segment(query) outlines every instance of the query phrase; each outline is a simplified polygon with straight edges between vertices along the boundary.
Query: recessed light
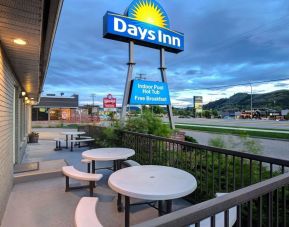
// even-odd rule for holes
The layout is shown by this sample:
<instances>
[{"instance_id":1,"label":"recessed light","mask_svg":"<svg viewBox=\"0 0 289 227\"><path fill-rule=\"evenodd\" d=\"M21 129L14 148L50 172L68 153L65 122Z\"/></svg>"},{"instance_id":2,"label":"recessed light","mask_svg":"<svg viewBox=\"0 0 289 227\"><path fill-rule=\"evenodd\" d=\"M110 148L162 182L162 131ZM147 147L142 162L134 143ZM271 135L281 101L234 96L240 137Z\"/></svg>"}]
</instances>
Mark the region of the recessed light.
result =
<instances>
[{"instance_id":1,"label":"recessed light","mask_svg":"<svg viewBox=\"0 0 289 227\"><path fill-rule=\"evenodd\" d=\"M18 45L25 45L28 43L24 40L19 38L15 39L14 38L13 42Z\"/></svg>"}]
</instances>

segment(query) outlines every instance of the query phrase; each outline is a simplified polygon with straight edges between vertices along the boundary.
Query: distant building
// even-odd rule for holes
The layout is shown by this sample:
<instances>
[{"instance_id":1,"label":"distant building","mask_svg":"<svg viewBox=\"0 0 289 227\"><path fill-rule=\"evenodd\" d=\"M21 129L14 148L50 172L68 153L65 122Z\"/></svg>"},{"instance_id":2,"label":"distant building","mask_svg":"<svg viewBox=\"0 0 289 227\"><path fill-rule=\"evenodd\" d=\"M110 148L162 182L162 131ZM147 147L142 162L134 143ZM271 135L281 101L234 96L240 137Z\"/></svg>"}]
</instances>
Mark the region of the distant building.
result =
<instances>
[{"instance_id":1,"label":"distant building","mask_svg":"<svg viewBox=\"0 0 289 227\"><path fill-rule=\"evenodd\" d=\"M78 95L74 95L70 97L59 96L53 95L55 94L51 94L47 96L42 96L38 105L33 106L32 111L32 121L55 121L62 120L69 121L75 118L77 109L79 104Z\"/></svg>"},{"instance_id":2,"label":"distant building","mask_svg":"<svg viewBox=\"0 0 289 227\"><path fill-rule=\"evenodd\" d=\"M201 96L194 96L194 104L195 112L198 113L202 113L203 109L203 97Z\"/></svg>"},{"instance_id":3,"label":"distant building","mask_svg":"<svg viewBox=\"0 0 289 227\"><path fill-rule=\"evenodd\" d=\"M285 109L287 110L282 110L281 113L282 116L286 116L289 112L289 109Z\"/></svg>"},{"instance_id":4,"label":"distant building","mask_svg":"<svg viewBox=\"0 0 289 227\"><path fill-rule=\"evenodd\" d=\"M232 111L224 111L226 112L222 112L221 115L222 118L236 118L236 113L238 112Z\"/></svg>"}]
</instances>

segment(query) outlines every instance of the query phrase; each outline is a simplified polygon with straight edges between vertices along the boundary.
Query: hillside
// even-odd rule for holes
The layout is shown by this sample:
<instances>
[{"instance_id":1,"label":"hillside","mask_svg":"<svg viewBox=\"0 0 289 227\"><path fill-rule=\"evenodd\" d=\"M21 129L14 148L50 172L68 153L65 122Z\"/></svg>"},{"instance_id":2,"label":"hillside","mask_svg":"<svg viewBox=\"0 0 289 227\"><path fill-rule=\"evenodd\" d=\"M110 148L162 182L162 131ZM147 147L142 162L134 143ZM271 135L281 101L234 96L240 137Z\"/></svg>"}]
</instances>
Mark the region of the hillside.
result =
<instances>
[{"instance_id":1,"label":"hillside","mask_svg":"<svg viewBox=\"0 0 289 227\"><path fill-rule=\"evenodd\" d=\"M261 94L253 94L253 107L254 109L259 108L266 108L278 110L287 109L289 109L289 90L279 90L273 92ZM235 111L241 110L250 109L251 97L251 95L246 93L237 93L229 98L225 98L211 102L203 106L204 109L229 110L237 110Z\"/></svg>"}]
</instances>

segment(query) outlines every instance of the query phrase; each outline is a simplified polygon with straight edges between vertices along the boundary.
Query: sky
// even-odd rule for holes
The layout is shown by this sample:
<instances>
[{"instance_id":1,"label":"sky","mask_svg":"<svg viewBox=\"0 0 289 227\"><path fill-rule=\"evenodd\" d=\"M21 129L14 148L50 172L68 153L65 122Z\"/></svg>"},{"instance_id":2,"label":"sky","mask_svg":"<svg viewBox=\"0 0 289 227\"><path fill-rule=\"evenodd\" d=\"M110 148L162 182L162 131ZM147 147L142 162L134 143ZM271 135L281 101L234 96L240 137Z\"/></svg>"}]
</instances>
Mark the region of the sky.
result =
<instances>
[{"instance_id":1,"label":"sky","mask_svg":"<svg viewBox=\"0 0 289 227\"><path fill-rule=\"evenodd\" d=\"M250 82L254 93L264 93L282 89L289 89L289 0L200 0L196 1L188 0L158 0L169 16L171 29L185 33L185 51L178 54L166 53L167 74L171 98L173 106L185 107L193 105L193 96L202 95L205 103L233 95L239 92L251 92ZM127 71L128 53L128 45L129 44L102 38L103 16L108 10L122 15L132 0L111 1L103 0L65 0L63 6L44 88L43 95L50 93L59 94L63 91L65 95L80 94L80 104L92 104L91 94L95 94L95 104L102 104L102 98L110 93L117 98L117 104L121 105ZM161 81L161 76L159 70L159 50L135 46L135 64L133 78L140 73L145 74L146 80ZM288 78L288 80L262 83L262 81L278 80ZM243 84L238 86L232 85Z\"/></svg>"}]
</instances>

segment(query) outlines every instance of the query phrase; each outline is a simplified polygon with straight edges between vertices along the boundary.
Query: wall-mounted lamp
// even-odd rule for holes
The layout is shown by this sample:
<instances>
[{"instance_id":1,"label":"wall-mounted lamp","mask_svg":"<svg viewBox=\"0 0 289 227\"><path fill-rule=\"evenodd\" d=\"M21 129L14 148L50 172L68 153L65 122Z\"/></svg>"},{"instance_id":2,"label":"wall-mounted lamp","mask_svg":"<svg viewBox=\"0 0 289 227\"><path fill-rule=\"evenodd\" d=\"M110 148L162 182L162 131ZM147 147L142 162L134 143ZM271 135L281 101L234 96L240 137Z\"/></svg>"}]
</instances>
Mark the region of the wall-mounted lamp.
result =
<instances>
[{"instance_id":1,"label":"wall-mounted lamp","mask_svg":"<svg viewBox=\"0 0 289 227\"><path fill-rule=\"evenodd\" d=\"M29 99L26 95L25 100L25 101L29 100Z\"/></svg>"},{"instance_id":2,"label":"wall-mounted lamp","mask_svg":"<svg viewBox=\"0 0 289 227\"><path fill-rule=\"evenodd\" d=\"M22 90L21 95L23 98L26 94L26 92L24 91L23 92Z\"/></svg>"},{"instance_id":3,"label":"wall-mounted lamp","mask_svg":"<svg viewBox=\"0 0 289 227\"><path fill-rule=\"evenodd\" d=\"M37 102L35 100L31 100L30 103L32 105L37 105Z\"/></svg>"},{"instance_id":4,"label":"wall-mounted lamp","mask_svg":"<svg viewBox=\"0 0 289 227\"><path fill-rule=\"evenodd\" d=\"M12 41L15 43L15 44L23 46L27 44L27 40L26 42L25 40L20 38L17 38Z\"/></svg>"}]
</instances>

